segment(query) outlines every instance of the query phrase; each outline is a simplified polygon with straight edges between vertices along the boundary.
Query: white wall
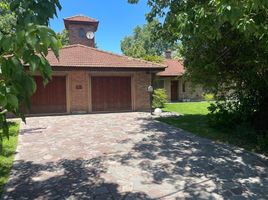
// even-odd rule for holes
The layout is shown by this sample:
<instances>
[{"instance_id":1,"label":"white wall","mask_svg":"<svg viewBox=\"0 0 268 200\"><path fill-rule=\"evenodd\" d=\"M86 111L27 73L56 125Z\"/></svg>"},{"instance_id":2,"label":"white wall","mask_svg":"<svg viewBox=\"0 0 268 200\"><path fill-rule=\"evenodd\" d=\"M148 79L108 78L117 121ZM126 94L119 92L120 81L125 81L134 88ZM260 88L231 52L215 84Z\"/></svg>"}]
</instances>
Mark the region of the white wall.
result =
<instances>
[{"instance_id":1,"label":"white wall","mask_svg":"<svg viewBox=\"0 0 268 200\"><path fill-rule=\"evenodd\" d=\"M203 90L201 86L195 87L193 89L191 82L186 82L184 81L182 77L156 77L155 80L164 80L164 89L166 90L168 97L169 101L171 101L171 81L174 80L178 80L178 100L181 101L185 100L198 101L203 100ZM185 88L185 92L183 92L183 84L185 82Z\"/></svg>"}]
</instances>

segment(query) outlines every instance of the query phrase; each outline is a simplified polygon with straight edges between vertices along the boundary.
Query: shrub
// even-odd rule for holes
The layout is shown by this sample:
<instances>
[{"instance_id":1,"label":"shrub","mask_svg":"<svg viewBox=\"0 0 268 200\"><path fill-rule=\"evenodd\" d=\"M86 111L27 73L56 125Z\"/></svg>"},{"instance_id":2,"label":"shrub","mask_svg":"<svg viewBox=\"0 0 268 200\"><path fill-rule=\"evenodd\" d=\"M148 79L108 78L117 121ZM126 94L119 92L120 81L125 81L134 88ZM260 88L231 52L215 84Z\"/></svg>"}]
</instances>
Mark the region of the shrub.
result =
<instances>
[{"instance_id":1,"label":"shrub","mask_svg":"<svg viewBox=\"0 0 268 200\"><path fill-rule=\"evenodd\" d=\"M163 89L156 89L155 91L154 89L153 98L152 107L155 108L163 108L166 102L167 104L168 100L168 97L165 90Z\"/></svg>"},{"instance_id":2,"label":"shrub","mask_svg":"<svg viewBox=\"0 0 268 200\"><path fill-rule=\"evenodd\" d=\"M236 127L237 125L242 123L242 119L240 115L240 113L236 112L233 102L215 102L208 107L208 110L211 112L208 114L209 124L212 126L216 126L229 128Z\"/></svg>"},{"instance_id":3,"label":"shrub","mask_svg":"<svg viewBox=\"0 0 268 200\"><path fill-rule=\"evenodd\" d=\"M206 93L204 96L205 101L213 101L214 99L214 94L210 93Z\"/></svg>"}]
</instances>

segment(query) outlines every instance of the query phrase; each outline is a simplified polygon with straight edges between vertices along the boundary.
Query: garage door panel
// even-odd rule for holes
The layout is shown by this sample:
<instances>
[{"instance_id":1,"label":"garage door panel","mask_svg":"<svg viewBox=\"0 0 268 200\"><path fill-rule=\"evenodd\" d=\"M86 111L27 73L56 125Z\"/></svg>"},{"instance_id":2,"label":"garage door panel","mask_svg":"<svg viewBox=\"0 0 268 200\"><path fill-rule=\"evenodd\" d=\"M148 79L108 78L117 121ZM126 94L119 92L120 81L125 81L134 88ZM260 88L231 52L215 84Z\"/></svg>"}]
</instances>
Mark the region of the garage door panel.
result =
<instances>
[{"instance_id":1,"label":"garage door panel","mask_svg":"<svg viewBox=\"0 0 268 200\"><path fill-rule=\"evenodd\" d=\"M65 113L66 111L66 77L64 76L54 76L50 82L45 86L44 87L42 77L38 76L35 79L37 87L36 93L31 97L31 106L30 113L34 114L51 113Z\"/></svg>"},{"instance_id":2,"label":"garage door panel","mask_svg":"<svg viewBox=\"0 0 268 200\"><path fill-rule=\"evenodd\" d=\"M131 77L92 77L92 107L93 111L118 111L131 110Z\"/></svg>"}]
</instances>

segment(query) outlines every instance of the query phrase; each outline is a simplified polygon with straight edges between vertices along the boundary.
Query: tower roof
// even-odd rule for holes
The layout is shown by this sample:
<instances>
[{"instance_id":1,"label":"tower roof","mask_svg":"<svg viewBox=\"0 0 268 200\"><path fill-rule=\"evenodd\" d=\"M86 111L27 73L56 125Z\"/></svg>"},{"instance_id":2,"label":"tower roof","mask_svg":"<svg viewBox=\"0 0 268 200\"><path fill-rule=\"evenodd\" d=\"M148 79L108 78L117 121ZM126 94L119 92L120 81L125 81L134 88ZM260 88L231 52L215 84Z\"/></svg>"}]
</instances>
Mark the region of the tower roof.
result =
<instances>
[{"instance_id":1,"label":"tower roof","mask_svg":"<svg viewBox=\"0 0 268 200\"><path fill-rule=\"evenodd\" d=\"M68 29L70 23L71 24L87 24L94 25L97 29L99 22L99 21L93 18L82 15L78 15L70 17L64 19L65 28Z\"/></svg>"}]
</instances>

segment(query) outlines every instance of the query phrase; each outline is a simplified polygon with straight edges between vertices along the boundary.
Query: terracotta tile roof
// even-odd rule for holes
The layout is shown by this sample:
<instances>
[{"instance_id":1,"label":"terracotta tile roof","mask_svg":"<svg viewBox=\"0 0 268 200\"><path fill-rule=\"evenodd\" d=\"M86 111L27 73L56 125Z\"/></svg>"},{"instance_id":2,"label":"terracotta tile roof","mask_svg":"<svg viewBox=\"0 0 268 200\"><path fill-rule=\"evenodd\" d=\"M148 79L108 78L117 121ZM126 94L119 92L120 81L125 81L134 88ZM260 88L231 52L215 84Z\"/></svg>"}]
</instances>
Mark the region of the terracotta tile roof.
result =
<instances>
[{"instance_id":1,"label":"terracotta tile roof","mask_svg":"<svg viewBox=\"0 0 268 200\"><path fill-rule=\"evenodd\" d=\"M179 76L184 74L185 72L185 70L183 65L183 61L181 60L169 59L165 59L163 62L163 64L167 65L167 68L163 71L156 74L159 76Z\"/></svg>"},{"instance_id":2,"label":"terracotta tile roof","mask_svg":"<svg viewBox=\"0 0 268 200\"><path fill-rule=\"evenodd\" d=\"M64 20L69 21L73 21L88 22L98 22L98 20L96 20L96 19L81 15L78 15L70 17L64 19Z\"/></svg>"},{"instance_id":3,"label":"terracotta tile roof","mask_svg":"<svg viewBox=\"0 0 268 200\"><path fill-rule=\"evenodd\" d=\"M51 66L60 67L91 67L120 68L157 68L163 71L166 65L155 63L150 62L125 56L118 55L113 53L107 52L90 47L78 44L74 44L76 45L71 45L63 47L60 51L60 56L58 61L54 54L50 49L47 58Z\"/></svg>"}]
</instances>

